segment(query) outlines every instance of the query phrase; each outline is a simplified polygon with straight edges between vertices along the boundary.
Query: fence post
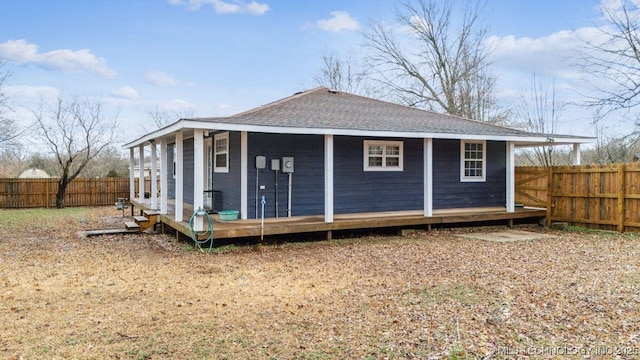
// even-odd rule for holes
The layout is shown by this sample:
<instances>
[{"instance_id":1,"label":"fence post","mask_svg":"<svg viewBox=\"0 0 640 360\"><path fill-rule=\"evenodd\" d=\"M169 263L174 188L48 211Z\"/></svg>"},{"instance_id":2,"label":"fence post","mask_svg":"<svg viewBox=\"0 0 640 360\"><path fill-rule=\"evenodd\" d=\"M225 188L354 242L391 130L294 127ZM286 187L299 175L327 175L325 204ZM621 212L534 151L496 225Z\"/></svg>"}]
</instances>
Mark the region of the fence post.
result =
<instances>
[{"instance_id":1,"label":"fence post","mask_svg":"<svg viewBox=\"0 0 640 360\"><path fill-rule=\"evenodd\" d=\"M552 204L552 196L553 184L552 186L553 178L553 167L548 167L547 170L547 209L546 226L549 227L551 226Z\"/></svg>"},{"instance_id":2,"label":"fence post","mask_svg":"<svg viewBox=\"0 0 640 360\"><path fill-rule=\"evenodd\" d=\"M618 231L622 233L625 228L625 164L618 164L617 168L617 172L618 202Z\"/></svg>"}]
</instances>

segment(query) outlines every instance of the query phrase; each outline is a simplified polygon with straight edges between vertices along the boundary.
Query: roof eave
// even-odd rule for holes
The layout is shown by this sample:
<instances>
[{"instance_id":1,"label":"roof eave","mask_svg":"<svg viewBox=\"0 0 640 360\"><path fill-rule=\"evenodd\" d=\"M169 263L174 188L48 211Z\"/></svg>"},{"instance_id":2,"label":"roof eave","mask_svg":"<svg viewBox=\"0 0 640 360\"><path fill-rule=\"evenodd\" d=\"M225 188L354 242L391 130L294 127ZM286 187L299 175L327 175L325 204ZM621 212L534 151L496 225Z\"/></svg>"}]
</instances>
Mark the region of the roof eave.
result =
<instances>
[{"instance_id":1,"label":"roof eave","mask_svg":"<svg viewBox=\"0 0 640 360\"><path fill-rule=\"evenodd\" d=\"M170 134L188 129L199 129L221 131L242 131L262 133L278 133L308 135L368 136L398 138L428 138L474 140L507 141L515 142L517 147L548 145L560 145L580 143L595 143L596 138L543 135L509 135L487 134L471 134L435 132L381 131L350 129L308 128L241 124L211 121L202 121L190 119L182 119L164 128L147 134L122 146L126 149L139 146L161 138L168 137Z\"/></svg>"}]
</instances>

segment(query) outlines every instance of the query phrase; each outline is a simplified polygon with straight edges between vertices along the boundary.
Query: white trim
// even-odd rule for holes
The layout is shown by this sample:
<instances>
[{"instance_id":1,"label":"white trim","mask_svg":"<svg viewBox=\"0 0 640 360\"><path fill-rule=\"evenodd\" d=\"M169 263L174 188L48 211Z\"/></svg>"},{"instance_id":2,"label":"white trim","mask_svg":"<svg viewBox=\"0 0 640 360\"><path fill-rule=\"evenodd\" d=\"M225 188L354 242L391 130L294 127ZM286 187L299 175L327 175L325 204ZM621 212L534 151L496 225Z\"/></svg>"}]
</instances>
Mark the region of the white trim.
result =
<instances>
[{"instance_id":1,"label":"white trim","mask_svg":"<svg viewBox=\"0 0 640 360\"><path fill-rule=\"evenodd\" d=\"M167 160L168 156L167 147L167 142L165 139L159 139L160 153L160 214L168 214L168 177Z\"/></svg>"},{"instance_id":2,"label":"white trim","mask_svg":"<svg viewBox=\"0 0 640 360\"><path fill-rule=\"evenodd\" d=\"M324 135L324 193L325 209L324 211L325 223L332 223L334 220L334 140L333 135Z\"/></svg>"},{"instance_id":3,"label":"white trim","mask_svg":"<svg viewBox=\"0 0 640 360\"><path fill-rule=\"evenodd\" d=\"M579 166L581 163L580 143L575 143L573 144L572 159L572 165L577 166Z\"/></svg>"},{"instance_id":4,"label":"white trim","mask_svg":"<svg viewBox=\"0 0 640 360\"><path fill-rule=\"evenodd\" d=\"M507 142L506 145L506 212L515 212L515 147L513 142Z\"/></svg>"},{"instance_id":5,"label":"white trim","mask_svg":"<svg viewBox=\"0 0 640 360\"><path fill-rule=\"evenodd\" d=\"M129 150L129 179L130 183L129 190L129 199L131 200L135 198L135 178L134 174L135 160L134 148L132 146Z\"/></svg>"},{"instance_id":6,"label":"white trim","mask_svg":"<svg viewBox=\"0 0 640 360\"><path fill-rule=\"evenodd\" d=\"M152 141L151 145L151 163L150 186L150 190L151 206L150 204L151 209L156 210L158 209L158 200L157 195L158 191L157 184L157 150L156 143Z\"/></svg>"},{"instance_id":7,"label":"white trim","mask_svg":"<svg viewBox=\"0 0 640 360\"><path fill-rule=\"evenodd\" d=\"M403 141L374 140L363 140L363 171L403 171ZM369 163L370 156L369 152L369 148L375 145L383 147L381 156L374 156L382 158L381 166L370 166ZM391 156L386 154L386 149L391 146L399 148L399 155L393 155ZM393 158L398 157L398 166L386 166L386 159L389 157Z\"/></svg>"},{"instance_id":8,"label":"white trim","mask_svg":"<svg viewBox=\"0 0 640 360\"><path fill-rule=\"evenodd\" d=\"M145 186L144 175L144 145L140 145L139 148L139 170L138 179L139 183L138 190L138 199L140 203L144 203L145 201L144 190Z\"/></svg>"},{"instance_id":9,"label":"white trim","mask_svg":"<svg viewBox=\"0 0 640 360\"><path fill-rule=\"evenodd\" d=\"M193 190L193 206L194 212L204 208L204 132L202 129L198 129L194 132L193 143L194 141L193 168L194 183ZM195 216L193 223L193 227L195 231L202 231L204 228L204 216Z\"/></svg>"},{"instance_id":10,"label":"white trim","mask_svg":"<svg viewBox=\"0 0 640 360\"><path fill-rule=\"evenodd\" d=\"M532 146L549 145L549 136L541 135L522 136L512 135L492 135L449 133L441 133L429 131L384 131L349 129L292 127L260 125L252 125L210 121L186 120L182 119L165 128L152 132L124 145L123 148L130 148L160 137L169 136L173 133L187 129L200 129L214 131L240 131L285 134L332 135L371 137L410 138L426 138L472 140L507 141L513 141L518 146ZM562 145L578 143L596 143L596 138L563 136L555 135L553 145Z\"/></svg>"},{"instance_id":11,"label":"white trim","mask_svg":"<svg viewBox=\"0 0 640 360\"><path fill-rule=\"evenodd\" d=\"M248 135L246 131L241 131L241 155L240 153L241 160L241 176L240 185L241 203L241 207L240 211L241 219L247 219L248 205L248 164Z\"/></svg>"},{"instance_id":12,"label":"white trim","mask_svg":"<svg viewBox=\"0 0 640 360\"><path fill-rule=\"evenodd\" d=\"M213 146L213 156L214 160L213 163L214 173L229 173L229 157L230 147L229 132L225 132L223 133L219 133L214 135ZM218 152L217 145L217 140L226 140L226 148L224 151ZM221 166L219 167L217 163L217 159L218 155L222 155L224 154L226 158L225 161L225 167ZM194 131L202 131L201 129L197 129Z\"/></svg>"},{"instance_id":13,"label":"white trim","mask_svg":"<svg viewBox=\"0 0 640 360\"><path fill-rule=\"evenodd\" d=\"M429 217L433 216L433 139L429 138L424 139L423 145L424 163L424 181L423 179L424 187L424 216Z\"/></svg>"},{"instance_id":14,"label":"white trim","mask_svg":"<svg viewBox=\"0 0 640 360\"><path fill-rule=\"evenodd\" d=\"M183 222L184 206L183 202L184 200L184 181L183 164L184 154L183 135L182 131L175 134L175 155L177 159L175 169L176 169L175 184L175 212L174 216L175 221L179 222Z\"/></svg>"},{"instance_id":15,"label":"white trim","mask_svg":"<svg viewBox=\"0 0 640 360\"><path fill-rule=\"evenodd\" d=\"M482 140L480 141L476 141L460 140L460 182L486 182L486 172L487 152L487 148L486 141ZM481 161L482 163L481 176L465 176L465 160L474 161ZM482 144L482 159L466 159L465 155L466 151L465 146L467 144Z\"/></svg>"}]
</instances>

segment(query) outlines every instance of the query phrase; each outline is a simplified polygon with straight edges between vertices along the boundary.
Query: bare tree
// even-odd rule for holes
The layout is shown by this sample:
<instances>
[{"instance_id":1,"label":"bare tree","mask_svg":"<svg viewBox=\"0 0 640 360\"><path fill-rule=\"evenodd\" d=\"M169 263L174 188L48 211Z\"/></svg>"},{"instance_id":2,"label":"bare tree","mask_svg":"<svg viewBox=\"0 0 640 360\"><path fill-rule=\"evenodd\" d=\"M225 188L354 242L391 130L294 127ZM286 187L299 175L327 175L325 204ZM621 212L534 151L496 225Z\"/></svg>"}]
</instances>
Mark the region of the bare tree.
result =
<instances>
[{"instance_id":1,"label":"bare tree","mask_svg":"<svg viewBox=\"0 0 640 360\"><path fill-rule=\"evenodd\" d=\"M12 73L8 71L4 71L1 69L5 66L6 62L0 60L0 149L5 149L17 145L16 141L19 136L23 134L25 129L21 129L18 125L15 120L10 117L10 114L12 110L9 102L9 98L5 91L5 87L8 80L11 77Z\"/></svg>"},{"instance_id":2,"label":"bare tree","mask_svg":"<svg viewBox=\"0 0 640 360\"><path fill-rule=\"evenodd\" d=\"M488 28L480 22L481 6L478 2L466 1L463 5L463 13L459 22L459 27L455 27L457 16L454 12L454 3L422 0L404 2L396 17L403 30L396 32L381 21L373 21L369 32L365 34L365 46L369 51L368 61L371 67L377 71L377 77L385 87L391 90L390 95L411 106L416 106L447 113L453 115L489 122L503 121L506 116L499 109L494 95L496 79L489 71L489 59L490 49L487 45L486 39ZM397 39L393 33L400 33L404 35L402 39Z\"/></svg>"},{"instance_id":3,"label":"bare tree","mask_svg":"<svg viewBox=\"0 0 640 360\"><path fill-rule=\"evenodd\" d=\"M368 95L372 90L367 82L368 77L368 73L365 66L361 65L356 56L353 52L349 52L345 57L340 57L334 53L327 53L322 56L323 64L320 74L315 76L314 79L318 85L332 89L357 94Z\"/></svg>"},{"instance_id":4,"label":"bare tree","mask_svg":"<svg viewBox=\"0 0 640 360\"><path fill-rule=\"evenodd\" d=\"M599 36L595 38L584 39L578 64L599 93L593 99L592 105L609 107L613 109L626 109L635 107L640 104L640 9L635 1L628 0L602 2L600 7L601 13L606 25L598 27Z\"/></svg>"},{"instance_id":5,"label":"bare tree","mask_svg":"<svg viewBox=\"0 0 640 360\"><path fill-rule=\"evenodd\" d=\"M43 142L55 158L59 172L58 189L56 196L56 208L63 208L65 194L68 186L83 170L91 160L95 158L107 147L114 142L117 124L117 114L112 118L107 118L103 113L102 102L98 100L65 99L63 94L59 94L55 102L46 106L43 102L39 109L33 111L36 122L36 134Z\"/></svg>"},{"instance_id":6,"label":"bare tree","mask_svg":"<svg viewBox=\"0 0 640 360\"><path fill-rule=\"evenodd\" d=\"M183 107L178 110L174 111L166 110L161 110L158 106L153 109L147 110L147 115L152 121L152 126L150 127L143 124L143 130L146 132L150 132L159 129L163 128L183 118L189 118L194 116L194 112L192 108Z\"/></svg>"},{"instance_id":7,"label":"bare tree","mask_svg":"<svg viewBox=\"0 0 640 360\"><path fill-rule=\"evenodd\" d=\"M530 85L528 89L521 92L519 96L520 104L517 112L519 119L518 126L528 131L543 134L551 134L555 132L560 121L560 116L565 104L559 101L557 97L555 82L550 85L541 83L535 74L531 78ZM554 152L557 147L551 146L539 146L522 153L529 160L531 164L536 165L549 167L558 165L558 157Z\"/></svg>"}]
</instances>

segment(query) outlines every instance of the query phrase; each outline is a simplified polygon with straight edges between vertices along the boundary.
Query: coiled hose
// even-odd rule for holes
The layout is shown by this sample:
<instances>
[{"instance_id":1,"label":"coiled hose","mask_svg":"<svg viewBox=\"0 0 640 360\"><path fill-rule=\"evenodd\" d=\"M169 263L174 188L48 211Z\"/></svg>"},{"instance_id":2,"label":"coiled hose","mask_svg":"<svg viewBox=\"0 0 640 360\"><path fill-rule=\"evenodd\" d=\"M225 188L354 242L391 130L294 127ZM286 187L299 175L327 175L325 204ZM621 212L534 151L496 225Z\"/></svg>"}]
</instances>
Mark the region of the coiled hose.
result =
<instances>
[{"instance_id":1,"label":"coiled hose","mask_svg":"<svg viewBox=\"0 0 640 360\"><path fill-rule=\"evenodd\" d=\"M189 225L190 235L194 242L201 252L204 252L201 245L209 241L209 252L212 251L214 231L213 222L211 218L206 211L201 208L194 212L189 221ZM194 228L194 221L198 216L202 216L206 217L207 221L207 226L206 230L200 231L196 231ZM200 238L208 234L209 234L206 239L200 240Z\"/></svg>"}]
</instances>

